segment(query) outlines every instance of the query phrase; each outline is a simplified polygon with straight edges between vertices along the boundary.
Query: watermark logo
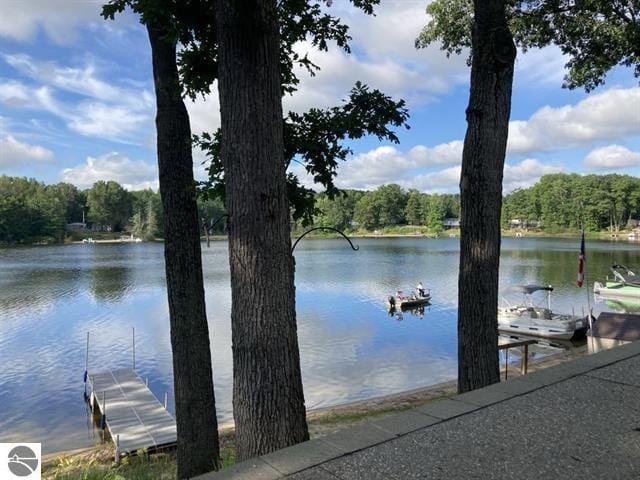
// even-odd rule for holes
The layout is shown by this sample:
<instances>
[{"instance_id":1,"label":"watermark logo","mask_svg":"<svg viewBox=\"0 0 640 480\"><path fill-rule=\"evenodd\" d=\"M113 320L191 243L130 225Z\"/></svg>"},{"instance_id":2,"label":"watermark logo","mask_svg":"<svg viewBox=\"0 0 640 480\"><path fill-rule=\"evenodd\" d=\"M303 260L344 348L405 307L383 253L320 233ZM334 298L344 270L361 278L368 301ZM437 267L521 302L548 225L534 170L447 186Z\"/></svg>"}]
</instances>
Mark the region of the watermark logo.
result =
<instances>
[{"instance_id":1,"label":"watermark logo","mask_svg":"<svg viewBox=\"0 0 640 480\"><path fill-rule=\"evenodd\" d=\"M29 480L41 479L41 444L37 443L14 444L12 443L0 443L0 478L10 480L22 479Z\"/></svg>"}]
</instances>

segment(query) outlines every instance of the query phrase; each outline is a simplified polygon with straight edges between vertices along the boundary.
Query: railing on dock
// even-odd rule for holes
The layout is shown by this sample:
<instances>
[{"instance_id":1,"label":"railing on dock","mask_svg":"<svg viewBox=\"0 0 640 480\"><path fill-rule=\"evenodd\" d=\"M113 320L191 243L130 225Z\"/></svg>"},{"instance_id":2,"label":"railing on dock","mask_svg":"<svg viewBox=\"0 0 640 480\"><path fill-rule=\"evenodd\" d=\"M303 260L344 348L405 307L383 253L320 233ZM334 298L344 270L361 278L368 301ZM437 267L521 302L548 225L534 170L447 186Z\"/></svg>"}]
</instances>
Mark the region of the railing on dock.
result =
<instances>
[{"instance_id":1,"label":"railing on dock","mask_svg":"<svg viewBox=\"0 0 640 480\"><path fill-rule=\"evenodd\" d=\"M173 446L177 441L176 421L168 410L168 392L164 397L164 405L158 400L148 387L148 379L143 380L135 371L135 329L132 329L132 368L125 368L96 372L89 372L89 333L87 333L87 342L84 379L85 387L85 399L89 402L92 412L100 414L100 427L107 430L116 446L115 459L117 463L122 454L134 453L142 449L155 449Z\"/></svg>"}]
</instances>

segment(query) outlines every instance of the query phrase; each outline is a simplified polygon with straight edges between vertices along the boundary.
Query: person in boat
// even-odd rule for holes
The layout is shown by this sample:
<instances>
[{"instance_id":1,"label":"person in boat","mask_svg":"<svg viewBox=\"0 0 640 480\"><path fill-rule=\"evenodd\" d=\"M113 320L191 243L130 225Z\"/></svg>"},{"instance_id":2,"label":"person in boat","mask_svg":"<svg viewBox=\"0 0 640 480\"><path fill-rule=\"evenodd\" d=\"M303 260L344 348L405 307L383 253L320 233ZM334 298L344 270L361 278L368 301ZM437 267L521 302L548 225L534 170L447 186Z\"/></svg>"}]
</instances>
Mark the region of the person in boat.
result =
<instances>
[{"instance_id":1,"label":"person in boat","mask_svg":"<svg viewBox=\"0 0 640 480\"><path fill-rule=\"evenodd\" d=\"M419 297L425 297L425 290L421 281L417 283L416 290L417 292Z\"/></svg>"}]
</instances>

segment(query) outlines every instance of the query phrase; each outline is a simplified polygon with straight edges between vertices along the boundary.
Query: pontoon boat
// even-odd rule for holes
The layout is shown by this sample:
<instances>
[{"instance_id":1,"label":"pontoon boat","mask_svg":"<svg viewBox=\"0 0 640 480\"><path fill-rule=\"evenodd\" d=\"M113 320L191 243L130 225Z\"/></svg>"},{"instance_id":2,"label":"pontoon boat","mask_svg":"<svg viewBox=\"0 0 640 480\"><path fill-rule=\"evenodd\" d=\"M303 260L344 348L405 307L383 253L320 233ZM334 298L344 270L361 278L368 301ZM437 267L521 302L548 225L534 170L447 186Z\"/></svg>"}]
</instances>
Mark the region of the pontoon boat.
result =
<instances>
[{"instance_id":1,"label":"pontoon boat","mask_svg":"<svg viewBox=\"0 0 640 480\"><path fill-rule=\"evenodd\" d=\"M554 287L537 285L518 285L508 289L523 294L524 298L523 303L513 306L504 300L505 305L498 308L498 327L500 331L547 338L569 340L585 335L589 327L589 317L581 317L574 315L556 313L551 310L550 297ZM532 296L537 291L547 291L547 307L536 306L533 302Z\"/></svg>"}]
</instances>

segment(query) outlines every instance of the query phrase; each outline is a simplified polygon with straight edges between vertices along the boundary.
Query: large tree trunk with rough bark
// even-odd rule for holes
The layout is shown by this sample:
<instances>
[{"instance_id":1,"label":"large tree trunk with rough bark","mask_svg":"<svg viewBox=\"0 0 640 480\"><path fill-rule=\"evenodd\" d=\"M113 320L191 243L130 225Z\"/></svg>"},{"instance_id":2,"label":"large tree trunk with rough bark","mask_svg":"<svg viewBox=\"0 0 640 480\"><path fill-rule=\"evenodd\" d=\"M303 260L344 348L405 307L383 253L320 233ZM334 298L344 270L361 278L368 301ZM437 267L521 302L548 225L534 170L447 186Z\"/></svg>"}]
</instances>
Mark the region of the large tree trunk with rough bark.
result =
<instances>
[{"instance_id":1,"label":"large tree trunk with rough bark","mask_svg":"<svg viewBox=\"0 0 640 480\"><path fill-rule=\"evenodd\" d=\"M160 190L164 213L166 279L169 305L178 442L177 447L178 478L184 479L215 469L218 463L219 448L208 325L206 315L199 230L195 193L189 117L182 98L176 62L176 43L167 38L168 27L159 19L146 22L152 50L153 68L157 105L156 127Z\"/></svg>"},{"instance_id":2,"label":"large tree trunk with rough bark","mask_svg":"<svg viewBox=\"0 0 640 480\"><path fill-rule=\"evenodd\" d=\"M308 439L295 314L294 266L291 250L289 208L286 186L279 58L279 35L275 0L218 0L219 88L221 111L221 154L225 172L232 301L232 333L234 373L233 404L236 433L237 458L241 460L270 452Z\"/></svg>"},{"instance_id":3,"label":"large tree trunk with rough bark","mask_svg":"<svg viewBox=\"0 0 640 480\"><path fill-rule=\"evenodd\" d=\"M472 39L472 60L470 98L466 113L468 125L464 145L460 185L461 195L461 243L458 303L458 389L460 393L483 387L500 381L497 336L498 278L501 235L500 220L502 201L502 182L511 104L513 73L516 50L506 22L504 0L474 0L475 20Z\"/></svg>"}]
</instances>

